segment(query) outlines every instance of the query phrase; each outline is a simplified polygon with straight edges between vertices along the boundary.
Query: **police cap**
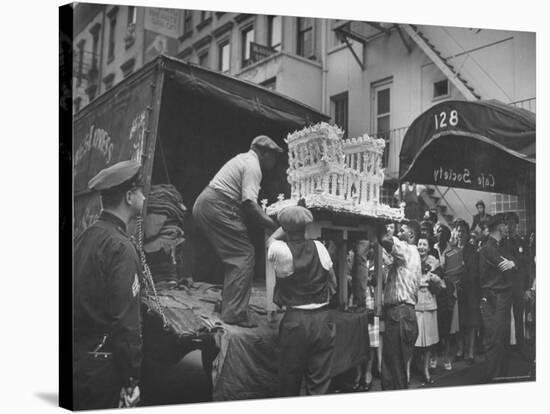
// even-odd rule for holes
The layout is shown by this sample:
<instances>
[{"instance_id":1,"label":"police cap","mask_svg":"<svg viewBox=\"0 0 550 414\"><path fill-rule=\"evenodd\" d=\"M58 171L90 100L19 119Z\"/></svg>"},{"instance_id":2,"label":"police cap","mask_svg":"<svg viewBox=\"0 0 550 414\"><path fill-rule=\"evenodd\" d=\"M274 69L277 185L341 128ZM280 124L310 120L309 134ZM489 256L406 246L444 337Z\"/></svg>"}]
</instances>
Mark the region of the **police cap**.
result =
<instances>
[{"instance_id":1,"label":"police cap","mask_svg":"<svg viewBox=\"0 0 550 414\"><path fill-rule=\"evenodd\" d=\"M293 232L302 231L305 229L306 224L310 223L314 220L312 214L307 208L300 206L290 206L282 209L278 214L277 219L280 224L285 231Z\"/></svg>"},{"instance_id":2,"label":"police cap","mask_svg":"<svg viewBox=\"0 0 550 414\"><path fill-rule=\"evenodd\" d=\"M256 137L255 137L251 143L250 147L253 148L253 147L269 149L278 152L283 152L283 149L275 143L272 139L265 135L260 135Z\"/></svg>"},{"instance_id":3,"label":"police cap","mask_svg":"<svg viewBox=\"0 0 550 414\"><path fill-rule=\"evenodd\" d=\"M101 192L113 189L120 186L126 188L138 187L142 185L140 170L141 170L141 166L138 162L131 160L122 161L102 170L88 182L88 188L91 190L101 191Z\"/></svg>"},{"instance_id":4,"label":"police cap","mask_svg":"<svg viewBox=\"0 0 550 414\"><path fill-rule=\"evenodd\" d=\"M489 217L487 221L487 225L490 231L493 231L498 225L502 224L506 224L507 220L507 214L505 213L498 213L494 215Z\"/></svg>"}]
</instances>

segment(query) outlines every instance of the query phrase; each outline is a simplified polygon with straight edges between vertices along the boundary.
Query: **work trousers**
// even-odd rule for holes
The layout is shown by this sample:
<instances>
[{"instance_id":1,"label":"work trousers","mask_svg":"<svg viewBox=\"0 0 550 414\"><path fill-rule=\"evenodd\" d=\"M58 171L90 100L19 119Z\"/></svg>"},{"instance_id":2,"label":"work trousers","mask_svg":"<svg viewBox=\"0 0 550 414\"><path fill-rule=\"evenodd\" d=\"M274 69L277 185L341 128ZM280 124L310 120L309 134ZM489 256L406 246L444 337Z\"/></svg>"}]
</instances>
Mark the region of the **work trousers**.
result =
<instances>
[{"instance_id":1,"label":"work trousers","mask_svg":"<svg viewBox=\"0 0 550 414\"><path fill-rule=\"evenodd\" d=\"M500 292L484 292L481 304L481 312L484 328L485 363L486 365L484 372L483 382L488 383L496 377L506 375L508 363L508 352L510 335L511 313L511 306L512 294L510 289Z\"/></svg>"},{"instance_id":2,"label":"work trousers","mask_svg":"<svg viewBox=\"0 0 550 414\"><path fill-rule=\"evenodd\" d=\"M336 331L332 316L327 309L315 310L308 310L288 309L280 324L279 331L279 343L280 353L279 376L280 396L295 396L300 395L301 383L303 378L306 395L315 395L326 394L329 388Z\"/></svg>"},{"instance_id":3,"label":"work trousers","mask_svg":"<svg viewBox=\"0 0 550 414\"><path fill-rule=\"evenodd\" d=\"M354 262L352 272L352 289L355 306L366 306L366 294L368 278L368 264L367 257L370 244L368 240L357 240L354 251Z\"/></svg>"},{"instance_id":4,"label":"work trousers","mask_svg":"<svg viewBox=\"0 0 550 414\"><path fill-rule=\"evenodd\" d=\"M247 229L243 219L240 205L219 191L206 187L196 200L193 209L193 219L214 248L223 264L224 270L224 285L222 295L222 302L221 319L227 323L236 323L248 319L248 308L255 265L254 248L249 238Z\"/></svg>"},{"instance_id":5,"label":"work trousers","mask_svg":"<svg viewBox=\"0 0 550 414\"><path fill-rule=\"evenodd\" d=\"M73 371L74 397L74 410L87 410L113 408L117 408L121 389L123 384L118 375L112 358L107 359L101 358L96 358L84 352L74 360Z\"/></svg>"},{"instance_id":6,"label":"work trousers","mask_svg":"<svg viewBox=\"0 0 550 414\"><path fill-rule=\"evenodd\" d=\"M415 343L418 336L418 328L416 315L414 306L407 304L402 304L394 306L385 306L385 320L384 343L382 358L383 362L382 371L382 389L387 390L404 389L408 388L407 375L407 363L412 357Z\"/></svg>"},{"instance_id":7,"label":"work trousers","mask_svg":"<svg viewBox=\"0 0 550 414\"><path fill-rule=\"evenodd\" d=\"M514 323L516 343L517 347L521 350L524 344L524 323L523 318L525 306L524 301L524 290L520 287L514 286L512 292L512 307L514 319Z\"/></svg>"}]
</instances>

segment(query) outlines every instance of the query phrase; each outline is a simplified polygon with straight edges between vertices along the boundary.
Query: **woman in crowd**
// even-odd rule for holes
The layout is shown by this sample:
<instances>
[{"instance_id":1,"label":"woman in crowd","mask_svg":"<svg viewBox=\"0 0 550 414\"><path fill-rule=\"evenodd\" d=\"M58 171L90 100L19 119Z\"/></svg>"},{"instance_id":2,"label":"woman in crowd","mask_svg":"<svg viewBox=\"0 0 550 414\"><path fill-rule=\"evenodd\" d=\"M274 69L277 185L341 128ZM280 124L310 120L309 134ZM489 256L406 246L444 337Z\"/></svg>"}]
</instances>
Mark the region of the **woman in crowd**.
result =
<instances>
[{"instance_id":1,"label":"woman in crowd","mask_svg":"<svg viewBox=\"0 0 550 414\"><path fill-rule=\"evenodd\" d=\"M453 318L453 311L456 304L455 289L454 283L448 283L448 277L445 272L445 261L446 255L451 249L449 242L451 238L451 232L448 227L438 222L436 233L437 242L435 248L438 254L440 265L443 270L443 279L445 283L445 288L440 289L436 295L438 311L438 327L440 342L440 353L443 358L444 366L445 370L451 370L452 366L450 358L450 335L458 331L458 320ZM437 359L433 359L429 367L436 368L437 364Z\"/></svg>"},{"instance_id":2,"label":"woman in crowd","mask_svg":"<svg viewBox=\"0 0 550 414\"><path fill-rule=\"evenodd\" d=\"M455 339L457 347L455 359L461 359L464 354L462 333L460 330L460 319L459 302L464 302L463 280L465 272L464 260L463 255L463 250L458 245L458 235L457 230L455 227L451 233L451 237L448 244L448 249L444 252L442 261L445 280L445 284L452 284L454 287L454 293L455 301L452 312L451 325L449 333L451 337ZM450 346L449 344L446 351L450 352ZM444 368L448 369L449 364ZM450 362L450 356L448 352Z\"/></svg>"},{"instance_id":3,"label":"woman in crowd","mask_svg":"<svg viewBox=\"0 0 550 414\"><path fill-rule=\"evenodd\" d=\"M419 238L417 246L421 258L422 266L422 272L419 283L418 300L415 308L418 326L418 337L415 346L419 348L421 357L423 378L426 383L433 383L429 370L431 361L430 357L432 347L439 342L437 315L437 304L435 294L436 291L445 286L443 280L434 272L441 271L439 261L428 253L431 247L429 239L423 235Z\"/></svg>"},{"instance_id":4,"label":"woman in crowd","mask_svg":"<svg viewBox=\"0 0 550 414\"><path fill-rule=\"evenodd\" d=\"M479 283L478 270L478 266L479 256L475 245L468 242L469 238L469 226L467 222L458 218L455 222L455 228L457 240L457 249L462 250L462 255L464 267L464 271L457 286L457 292L459 312L460 329L461 335L456 336L459 342L457 345L457 358L463 356L466 361L470 363L474 363L474 349L476 334L476 330L480 327L481 321L480 309L481 291Z\"/></svg>"}]
</instances>

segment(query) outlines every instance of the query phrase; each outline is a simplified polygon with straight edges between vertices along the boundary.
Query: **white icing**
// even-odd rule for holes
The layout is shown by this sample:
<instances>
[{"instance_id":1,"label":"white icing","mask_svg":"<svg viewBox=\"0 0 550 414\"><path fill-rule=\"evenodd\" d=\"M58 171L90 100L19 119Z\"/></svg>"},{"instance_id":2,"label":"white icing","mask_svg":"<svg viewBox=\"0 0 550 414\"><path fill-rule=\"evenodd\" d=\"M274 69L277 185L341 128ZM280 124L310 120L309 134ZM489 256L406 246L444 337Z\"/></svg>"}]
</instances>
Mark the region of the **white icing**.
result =
<instances>
[{"instance_id":1,"label":"white icing","mask_svg":"<svg viewBox=\"0 0 550 414\"><path fill-rule=\"evenodd\" d=\"M379 203L381 187L384 181L384 170L381 165L385 144L384 139L374 139L365 134L361 137L342 140L343 132L340 128L323 122L289 134L286 139L288 146L289 168L287 172L287 179L291 186L291 200L280 199L266 208L267 214L272 215L289 205L295 205L299 199L304 198L307 207L317 207L363 215L388 218L399 220L404 217L403 208L397 209Z\"/></svg>"}]
</instances>

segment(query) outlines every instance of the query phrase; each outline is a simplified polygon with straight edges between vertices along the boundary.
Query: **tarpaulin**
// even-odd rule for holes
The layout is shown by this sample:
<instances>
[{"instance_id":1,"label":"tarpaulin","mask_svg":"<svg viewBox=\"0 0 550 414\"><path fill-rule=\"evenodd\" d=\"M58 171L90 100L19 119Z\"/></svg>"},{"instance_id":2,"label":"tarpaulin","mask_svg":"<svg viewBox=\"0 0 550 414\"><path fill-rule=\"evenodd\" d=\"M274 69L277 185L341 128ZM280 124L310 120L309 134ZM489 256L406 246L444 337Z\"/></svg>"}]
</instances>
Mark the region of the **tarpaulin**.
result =
<instances>
[{"instance_id":1,"label":"tarpaulin","mask_svg":"<svg viewBox=\"0 0 550 414\"><path fill-rule=\"evenodd\" d=\"M214 362L213 383L213 400L218 401L277 397L279 392L278 369L279 365L278 328L282 316L280 313L275 322L268 324L265 317L254 319L261 324L258 328L252 330L232 326L221 338L221 350ZM331 376L339 375L356 366L368 358L369 341L368 332L368 322L366 313L361 314L349 313L332 310L336 328L336 337Z\"/></svg>"},{"instance_id":2,"label":"tarpaulin","mask_svg":"<svg viewBox=\"0 0 550 414\"><path fill-rule=\"evenodd\" d=\"M400 154L400 180L418 183L448 186L491 192L517 194L520 186L529 180L534 180L536 157L536 118L534 113L493 100L487 101L457 101L451 100L435 105L417 118L408 129L404 138Z\"/></svg>"},{"instance_id":3,"label":"tarpaulin","mask_svg":"<svg viewBox=\"0 0 550 414\"><path fill-rule=\"evenodd\" d=\"M278 392L278 368L279 364L278 337L278 327L283 314L279 312L271 323L267 321L265 287L253 287L250 304L251 317L258 324L257 328L249 329L223 323L218 312L214 311L216 301L221 300L220 289L216 286L204 283L196 283L194 287L181 290L175 289L170 290L159 289L159 298L168 321L168 330L178 338L191 337L205 331L218 332L216 341L220 350L213 364L213 399L217 401L275 397ZM349 313L332 310L336 328L336 340L331 376L343 373L367 359L369 347L368 322L366 313ZM145 305L153 312L157 312L151 298L145 298Z\"/></svg>"}]
</instances>

